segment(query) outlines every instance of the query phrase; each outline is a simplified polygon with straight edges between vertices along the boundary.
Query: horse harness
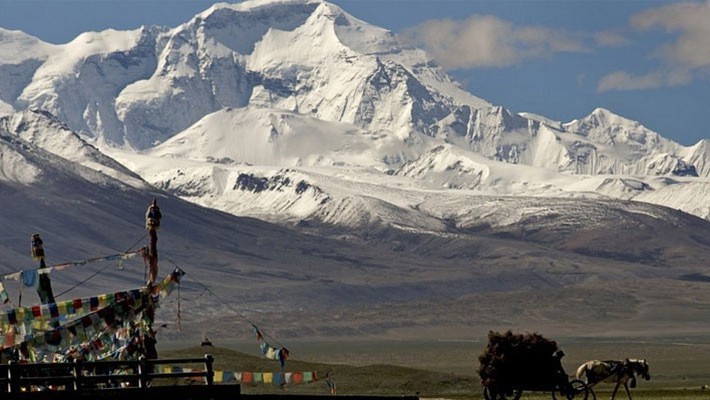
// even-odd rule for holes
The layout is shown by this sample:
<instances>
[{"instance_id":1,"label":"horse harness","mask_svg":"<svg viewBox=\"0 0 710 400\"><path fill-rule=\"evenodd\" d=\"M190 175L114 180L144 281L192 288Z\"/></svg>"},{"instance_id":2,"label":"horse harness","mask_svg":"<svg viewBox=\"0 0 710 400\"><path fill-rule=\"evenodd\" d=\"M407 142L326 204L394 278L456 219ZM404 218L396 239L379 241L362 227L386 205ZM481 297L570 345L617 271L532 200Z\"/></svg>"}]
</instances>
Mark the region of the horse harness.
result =
<instances>
[{"instance_id":1,"label":"horse harness","mask_svg":"<svg viewBox=\"0 0 710 400\"><path fill-rule=\"evenodd\" d=\"M615 360L605 360L600 365L596 365L586 371L588 381L590 385L595 385L600 382L604 381L615 376L617 377L616 380L622 379L625 373L631 381L631 386L632 388L636 386L636 381L634 372L628 363ZM606 364L609 368L602 368Z\"/></svg>"}]
</instances>

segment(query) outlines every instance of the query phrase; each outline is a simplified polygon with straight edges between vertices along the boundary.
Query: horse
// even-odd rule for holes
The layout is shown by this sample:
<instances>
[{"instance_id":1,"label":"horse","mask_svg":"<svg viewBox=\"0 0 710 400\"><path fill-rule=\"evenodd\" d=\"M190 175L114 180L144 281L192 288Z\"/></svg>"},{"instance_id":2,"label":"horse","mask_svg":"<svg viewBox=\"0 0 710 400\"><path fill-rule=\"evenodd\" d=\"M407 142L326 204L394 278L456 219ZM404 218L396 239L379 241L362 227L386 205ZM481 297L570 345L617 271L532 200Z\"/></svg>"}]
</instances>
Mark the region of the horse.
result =
<instances>
[{"instance_id":1,"label":"horse","mask_svg":"<svg viewBox=\"0 0 710 400\"><path fill-rule=\"evenodd\" d=\"M593 395L596 400L596 395L591 388L599 382L616 383L616 384L610 400L614 400L619 387L623 384L629 400L632 400L628 383L630 381L631 388L636 388L636 375L641 376L646 380L650 380L649 366L645 359L627 359L623 361L617 360L611 360L603 361L595 360L589 361L583 364L577 369L576 374L577 379L584 379Z\"/></svg>"}]
</instances>

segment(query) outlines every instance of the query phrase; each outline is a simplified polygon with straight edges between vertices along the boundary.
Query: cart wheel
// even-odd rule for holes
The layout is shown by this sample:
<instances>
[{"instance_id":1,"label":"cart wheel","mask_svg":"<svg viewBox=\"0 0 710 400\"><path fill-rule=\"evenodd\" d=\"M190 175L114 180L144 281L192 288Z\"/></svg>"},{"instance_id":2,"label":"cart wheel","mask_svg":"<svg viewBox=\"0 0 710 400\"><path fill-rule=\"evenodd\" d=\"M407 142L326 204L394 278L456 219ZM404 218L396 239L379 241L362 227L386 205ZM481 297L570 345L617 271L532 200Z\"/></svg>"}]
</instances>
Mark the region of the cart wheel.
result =
<instances>
[{"instance_id":1,"label":"cart wheel","mask_svg":"<svg viewBox=\"0 0 710 400\"><path fill-rule=\"evenodd\" d=\"M508 393L499 393L494 390L489 389L488 387L483 387L483 396L485 400L519 400L522 395L522 390L516 389L512 390Z\"/></svg>"},{"instance_id":2,"label":"cart wheel","mask_svg":"<svg viewBox=\"0 0 710 400\"><path fill-rule=\"evenodd\" d=\"M500 400L518 400L521 398L522 394L522 390L518 389L515 389L510 392L506 394L500 394L499 397Z\"/></svg>"},{"instance_id":3,"label":"cart wheel","mask_svg":"<svg viewBox=\"0 0 710 400\"><path fill-rule=\"evenodd\" d=\"M519 389L513 389L507 393L503 392L499 393L484 386L483 391L483 398L487 400L520 400L520 396L523 396L523 391Z\"/></svg>"},{"instance_id":4,"label":"cart wheel","mask_svg":"<svg viewBox=\"0 0 710 400\"><path fill-rule=\"evenodd\" d=\"M486 400L494 400L495 395L489 388L484 386L483 389L483 398Z\"/></svg>"},{"instance_id":5,"label":"cart wheel","mask_svg":"<svg viewBox=\"0 0 710 400\"><path fill-rule=\"evenodd\" d=\"M573 379L575 380L570 381L568 392L566 394L566 398L569 400L577 399L580 400L587 400L589 393L589 389L587 385L584 381L577 379Z\"/></svg>"}]
</instances>

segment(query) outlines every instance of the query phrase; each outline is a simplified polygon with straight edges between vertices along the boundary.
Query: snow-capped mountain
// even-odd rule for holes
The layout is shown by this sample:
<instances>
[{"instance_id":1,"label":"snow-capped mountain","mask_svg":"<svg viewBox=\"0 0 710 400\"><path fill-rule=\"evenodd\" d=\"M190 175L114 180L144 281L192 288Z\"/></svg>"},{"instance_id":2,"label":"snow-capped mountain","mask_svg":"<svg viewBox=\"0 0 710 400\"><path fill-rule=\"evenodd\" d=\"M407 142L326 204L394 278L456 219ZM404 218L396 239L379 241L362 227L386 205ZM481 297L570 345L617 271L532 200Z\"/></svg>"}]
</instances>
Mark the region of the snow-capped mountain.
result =
<instances>
[{"instance_id":1,"label":"snow-capped mountain","mask_svg":"<svg viewBox=\"0 0 710 400\"><path fill-rule=\"evenodd\" d=\"M8 114L23 108L23 105L19 104L18 99L23 89L31 82L34 72L47 58L54 51L55 46L43 42L36 38L19 31L11 31L0 28L0 51L3 55L0 65L0 75L4 77L0 81L0 115Z\"/></svg>"},{"instance_id":2,"label":"snow-capped mountain","mask_svg":"<svg viewBox=\"0 0 710 400\"><path fill-rule=\"evenodd\" d=\"M287 1L283 2L251 2L234 5L216 5L185 24L167 31L155 27L126 32L109 31L82 34L70 43L58 46L35 71L27 70L34 75L18 97L7 103L49 111L67 123L72 129L114 144L125 144L141 149L162 141L191 125L207 114L226 107L265 106L294 111L324 120L350 123L377 132L383 130L406 139L411 130L426 130L440 118L451 113L462 101L473 107L486 106L485 102L463 91L436 67L432 67L422 51L403 47L391 33L353 18L334 5L318 1Z\"/></svg>"},{"instance_id":3,"label":"snow-capped mountain","mask_svg":"<svg viewBox=\"0 0 710 400\"><path fill-rule=\"evenodd\" d=\"M352 166L415 178L423 187L475 190L499 194L568 196L600 194L613 197L646 199L666 205L667 196L641 194L669 186L652 176L669 176L695 194L691 199L705 199L701 185L683 177L710 175L708 140L686 148L634 122L600 108L580 120L563 123L493 105L466 92L431 62L422 51L402 45L393 33L354 18L338 7L320 0L288 0L217 4L176 28L146 27L132 31L86 32L65 45L49 45L19 32L3 31L3 48L10 55L0 60L0 69L11 72L0 87L4 110L36 109L53 115L67 127L110 152L149 181L161 185L171 180L174 193L191 192L169 174L179 170L169 163L149 161L129 161L132 149L142 149L141 154L181 162L186 159L223 165L230 163L289 167L310 166ZM707 218L703 205L674 199L671 205ZM527 174L494 161L532 167ZM624 178L590 178L597 175L620 175ZM231 204L222 209L245 209L244 205ZM123 154L115 145L130 150Z\"/></svg>"},{"instance_id":4,"label":"snow-capped mountain","mask_svg":"<svg viewBox=\"0 0 710 400\"><path fill-rule=\"evenodd\" d=\"M20 33L4 31L5 47L13 55L0 61L0 68L15 71L0 94L5 112L27 108L46 110L83 135L95 138L97 143L147 149L201 123L201 119L229 108L240 109L242 114L286 111L319 120L351 125L350 130L362 130L383 142L405 143L409 149L403 153L400 146L383 146L376 156L394 170L437 144L421 146L423 137L446 141L501 161L536 166L570 174L709 175L707 143L687 148L665 139L634 121L630 121L599 108L587 117L567 123L555 123L529 114L518 114L466 93L421 51L402 44L393 33L358 20L336 6L319 0L291 0L287 1L251 1L238 4L217 4L175 29L152 27L123 32L111 30L85 33L65 45L47 45ZM280 159L268 160L273 150L266 145L260 162L282 165ZM28 61L15 49L31 47L38 55ZM315 135L305 146L315 147L323 135ZM239 162L251 162L231 154L227 157ZM264 119L263 115L243 116L251 120ZM241 135L238 126L231 126L235 136ZM334 164L349 161L333 159Z\"/></svg>"},{"instance_id":5,"label":"snow-capped mountain","mask_svg":"<svg viewBox=\"0 0 710 400\"><path fill-rule=\"evenodd\" d=\"M709 171L705 168L707 155L701 148L703 141L694 147L685 147L664 138L635 121L631 121L604 109L596 109L587 117L567 123L557 123L528 114L515 114L501 107L479 109L463 119L459 118L442 125L442 131L447 132L447 141L467 147L490 158L511 163L541 167L568 174L583 174L708 176Z\"/></svg>"},{"instance_id":6,"label":"snow-capped mountain","mask_svg":"<svg viewBox=\"0 0 710 400\"><path fill-rule=\"evenodd\" d=\"M66 256L87 257L90 251L117 250L136 240L126 232L142 229L142 212L149 199L157 195L166 210L167 253L200 269L199 280L217 288L224 297L279 324L287 336L401 333L409 327L431 330L439 326L490 329L500 326L547 327L575 333L591 318L622 304L629 313L612 314L609 324L625 324L627 332L649 326L668 330L659 316L682 312L699 321L709 297L702 284L710 250L710 139L686 148L604 108L569 123L505 109L466 92L420 50L403 45L393 33L352 17L339 7L320 0L260 0L213 6L176 28L146 27L131 31L87 32L65 45L49 45L20 32L0 31L0 232L27 232L0 244L0 267L9 268L25 262L26 237L33 231L47 232L60 249L89 242ZM669 295L646 288L682 288L686 296L668 303ZM505 299L497 321L486 320L488 304ZM572 303L566 311L548 305L553 293ZM324 311L352 316L343 321L323 321ZM521 316L518 300L535 312ZM117 276L102 283L107 288L121 282ZM196 327L204 317L187 312Z\"/></svg>"},{"instance_id":7,"label":"snow-capped mountain","mask_svg":"<svg viewBox=\"0 0 710 400\"><path fill-rule=\"evenodd\" d=\"M355 19L334 5L317 1L288 1L284 2L249 2L236 5L216 5L187 23L171 30L154 28L125 32L87 33L53 50L14 103L51 111L75 130L96 136L108 142L144 148L167 139L209 114L225 107L270 108L286 110L323 120L348 123L377 135L389 135L401 140L411 139L414 132L445 139L496 159L573 173L652 174L708 174L706 169L694 165L707 158L659 137L636 122L626 120L602 109L581 120L554 126L493 106L462 91L418 50L402 46L391 33Z\"/></svg>"},{"instance_id":8,"label":"snow-capped mountain","mask_svg":"<svg viewBox=\"0 0 710 400\"><path fill-rule=\"evenodd\" d=\"M96 148L85 141L54 116L44 111L26 110L6 117L0 117L0 131L11 133L35 145L63 158L105 174L137 188L148 189L149 185L136 174L121 164L107 156Z\"/></svg>"}]
</instances>

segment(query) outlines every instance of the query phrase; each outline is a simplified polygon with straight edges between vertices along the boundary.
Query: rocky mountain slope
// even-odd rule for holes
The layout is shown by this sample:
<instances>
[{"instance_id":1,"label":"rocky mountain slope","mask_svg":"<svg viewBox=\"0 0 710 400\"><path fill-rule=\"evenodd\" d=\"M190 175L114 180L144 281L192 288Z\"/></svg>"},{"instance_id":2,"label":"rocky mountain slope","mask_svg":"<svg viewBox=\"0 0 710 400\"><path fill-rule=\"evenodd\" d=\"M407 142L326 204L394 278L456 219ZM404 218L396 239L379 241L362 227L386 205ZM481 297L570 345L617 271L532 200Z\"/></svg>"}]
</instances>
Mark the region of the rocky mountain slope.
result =
<instances>
[{"instance_id":1,"label":"rocky mountain slope","mask_svg":"<svg viewBox=\"0 0 710 400\"><path fill-rule=\"evenodd\" d=\"M461 196L442 197L440 193L413 192L426 219L414 220L388 211L380 200L363 206L372 213L369 221L358 220L363 229L337 229L338 224L301 225L299 231L199 207L161 192L148 193L49 153L13 134L0 134L0 190L5 204L0 210L0 231L4 232L1 268L7 274L31 262L26 252L29 235L37 230L43 234L50 263L82 259L124 251L143 237L142 214L151 196L157 196L166 217L160 235L161 272L178 265L188 272L182 292L182 332L175 331L176 300L166 305L159 318L172 326L164 335L177 338L249 336L248 320L254 320L279 337L417 337L434 334L458 338L496 328L515 327L571 334L606 333L611 327L627 334L651 327L662 332L703 330L702 305L709 302L703 276L710 252L710 228L706 221L679 212L643 203L573 199L569 201L513 197ZM66 295L70 297L140 285L144 271L139 259L113 267ZM105 265L98 264L52 274L57 293L68 289ZM669 324L666 316L678 313L699 322L688 325ZM17 289L6 284L14 301ZM398 223L380 224L385 217ZM304 190L317 196L316 187ZM350 190L364 190L363 183ZM672 289L683 288L683 295Z\"/></svg>"}]
</instances>

